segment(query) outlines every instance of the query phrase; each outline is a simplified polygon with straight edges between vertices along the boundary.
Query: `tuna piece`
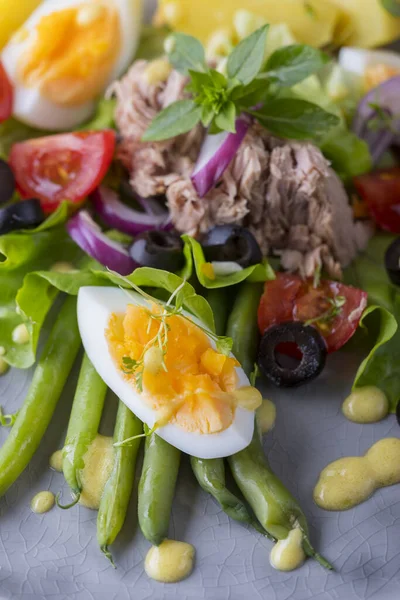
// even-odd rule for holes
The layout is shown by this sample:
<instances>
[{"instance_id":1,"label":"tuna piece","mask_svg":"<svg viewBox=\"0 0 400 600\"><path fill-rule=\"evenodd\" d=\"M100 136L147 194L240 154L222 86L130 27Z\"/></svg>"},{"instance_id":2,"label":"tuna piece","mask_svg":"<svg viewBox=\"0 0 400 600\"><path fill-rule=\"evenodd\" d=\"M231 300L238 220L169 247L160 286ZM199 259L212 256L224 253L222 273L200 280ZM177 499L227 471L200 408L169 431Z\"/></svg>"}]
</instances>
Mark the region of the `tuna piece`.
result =
<instances>
[{"instance_id":1,"label":"tuna piece","mask_svg":"<svg viewBox=\"0 0 400 600\"><path fill-rule=\"evenodd\" d=\"M173 70L166 82L150 86L145 78L146 61L137 61L125 77L113 86L118 100L116 119L122 138L118 155L129 171L132 188L142 196L165 194L174 225L178 231L197 236L216 225L236 223L246 226L254 233L265 255L272 254L279 255L283 268L311 277L318 266L323 267L331 277L340 278L342 271L365 246L373 232L371 222L355 222L346 192L340 180L318 148L312 144L278 139L257 124L250 128L236 155L217 186L200 199L191 183L190 178L205 132L200 125L190 132L165 142L143 143L140 138L153 117L165 106L184 97L185 78Z\"/></svg>"}]
</instances>

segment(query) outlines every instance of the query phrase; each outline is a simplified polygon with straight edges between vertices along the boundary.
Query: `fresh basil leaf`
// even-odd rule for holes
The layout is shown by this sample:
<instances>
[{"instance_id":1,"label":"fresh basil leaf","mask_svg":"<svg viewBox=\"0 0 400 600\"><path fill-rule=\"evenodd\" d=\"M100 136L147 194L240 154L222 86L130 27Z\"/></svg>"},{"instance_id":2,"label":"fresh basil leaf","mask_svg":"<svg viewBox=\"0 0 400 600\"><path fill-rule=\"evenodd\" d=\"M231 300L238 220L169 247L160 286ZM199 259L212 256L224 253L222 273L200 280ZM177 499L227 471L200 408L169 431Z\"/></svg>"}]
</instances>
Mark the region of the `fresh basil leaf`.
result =
<instances>
[{"instance_id":1,"label":"fresh basil leaf","mask_svg":"<svg viewBox=\"0 0 400 600\"><path fill-rule=\"evenodd\" d=\"M251 266L231 274L216 276L213 280L206 275L208 271L207 267L209 264L205 259L203 250L200 244L193 238L185 234L182 238L186 246L190 248L193 256L193 260L198 280L203 287L210 289L227 287L238 284L245 280L252 282L263 282L269 280L273 280L275 276L274 272L266 260L260 264Z\"/></svg>"},{"instance_id":2,"label":"fresh basil leaf","mask_svg":"<svg viewBox=\"0 0 400 600\"><path fill-rule=\"evenodd\" d=\"M271 88L270 84L267 80L256 78L248 84L239 86L234 89L231 95L232 100L243 109L254 108L259 104L263 104L269 97Z\"/></svg>"},{"instance_id":3,"label":"fresh basil leaf","mask_svg":"<svg viewBox=\"0 0 400 600\"><path fill-rule=\"evenodd\" d=\"M207 65L205 59L205 52L201 42L197 39L189 35L181 33L172 33L173 45L172 50L168 55L168 59L175 69L186 76L189 70L202 71L207 71Z\"/></svg>"},{"instance_id":4,"label":"fresh basil leaf","mask_svg":"<svg viewBox=\"0 0 400 600\"><path fill-rule=\"evenodd\" d=\"M180 100L168 106L157 115L150 124L142 137L142 141L159 141L171 138L187 132L194 128L196 124L200 121L202 109L191 100Z\"/></svg>"},{"instance_id":5,"label":"fresh basil leaf","mask_svg":"<svg viewBox=\"0 0 400 600\"><path fill-rule=\"evenodd\" d=\"M381 4L385 10L395 17L400 17L400 4L399 0L380 0Z\"/></svg>"},{"instance_id":6,"label":"fresh basil leaf","mask_svg":"<svg viewBox=\"0 0 400 600\"><path fill-rule=\"evenodd\" d=\"M290 87L302 81L311 75L319 71L330 59L326 54L317 49L307 45L299 44L292 45L280 48L271 55L261 76L266 77L274 81L278 82L281 86Z\"/></svg>"},{"instance_id":7,"label":"fresh basil leaf","mask_svg":"<svg viewBox=\"0 0 400 600\"><path fill-rule=\"evenodd\" d=\"M228 86L228 82L225 76L221 73L214 69L210 69L209 72L210 77L215 88L221 90L225 90Z\"/></svg>"},{"instance_id":8,"label":"fresh basil leaf","mask_svg":"<svg viewBox=\"0 0 400 600\"><path fill-rule=\"evenodd\" d=\"M224 106L217 116L215 118L215 124L222 130L234 133L236 132L236 128L235 124L236 118L236 109L235 105L232 101L228 101Z\"/></svg>"},{"instance_id":9,"label":"fresh basil leaf","mask_svg":"<svg viewBox=\"0 0 400 600\"><path fill-rule=\"evenodd\" d=\"M249 111L261 124L272 133L281 137L299 139L308 139L317 138L328 131L327 130L339 124L339 118L316 105L303 100L286 98L272 100L266 103L263 107L256 111Z\"/></svg>"},{"instance_id":10,"label":"fresh basil leaf","mask_svg":"<svg viewBox=\"0 0 400 600\"><path fill-rule=\"evenodd\" d=\"M190 78L190 83L186 86L186 90L194 94L202 94L205 88L213 88L213 81L210 72L203 72L190 70L188 71Z\"/></svg>"},{"instance_id":11,"label":"fresh basil leaf","mask_svg":"<svg viewBox=\"0 0 400 600\"><path fill-rule=\"evenodd\" d=\"M202 107L201 120L204 127L208 127L214 117L215 113L212 107L206 106L206 105Z\"/></svg>"},{"instance_id":12,"label":"fresh basil leaf","mask_svg":"<svg viewBox=\"0 0 400 600\"><path fill-rule=\"evenodd\" d=\"M264 60L264 53L266 44L268 25L264 25L249 36L242 40L234 49L228 57L227 66L227 72L230 79L237 78L242 84L248 84L254 79L261 70Z\"/></svg>"}]
</instances>

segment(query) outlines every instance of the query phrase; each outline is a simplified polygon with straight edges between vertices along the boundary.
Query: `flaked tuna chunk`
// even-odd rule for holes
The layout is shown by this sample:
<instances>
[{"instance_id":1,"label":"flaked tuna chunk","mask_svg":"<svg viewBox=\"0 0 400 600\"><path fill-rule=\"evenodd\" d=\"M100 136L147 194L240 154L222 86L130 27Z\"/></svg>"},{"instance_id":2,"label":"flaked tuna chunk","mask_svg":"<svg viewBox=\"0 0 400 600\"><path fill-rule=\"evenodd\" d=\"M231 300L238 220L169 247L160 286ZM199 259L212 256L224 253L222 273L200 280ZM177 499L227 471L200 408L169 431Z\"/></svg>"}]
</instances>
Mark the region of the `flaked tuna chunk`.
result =
<instances>
[{"instance_id":1,"label":"flaked tuna chunk","mask_svg":"<svg viewBox=\"0 0 400 600\"><path fill-rule=\"evenodd\" d=\"M123 138L117 153L130 173L130 181L134 191L143 196L166 195L173 223L178 231L197 236L216 225L235 223L245 225L254 233L265 255L272 254L279 255L283 268L299 273L303 276L312 276L318 266L323 267L331 277L340 278L342 271L366 245L374 230L369 222L355 222L346 192L340 180L318 148L311 144L278 139L256 124L250 128L237 153L218 184L205 197L200 198L193 187L190 178L205 132L200 125L189 133L164 142L144 143L140 141L143 133L156 114L171 102L184 98L185 78L173 70L166 82L149 86L145 76L147 61L137 61L124 78L112 86L118 100L116 121Z\"/></svg>"}]
</instances>

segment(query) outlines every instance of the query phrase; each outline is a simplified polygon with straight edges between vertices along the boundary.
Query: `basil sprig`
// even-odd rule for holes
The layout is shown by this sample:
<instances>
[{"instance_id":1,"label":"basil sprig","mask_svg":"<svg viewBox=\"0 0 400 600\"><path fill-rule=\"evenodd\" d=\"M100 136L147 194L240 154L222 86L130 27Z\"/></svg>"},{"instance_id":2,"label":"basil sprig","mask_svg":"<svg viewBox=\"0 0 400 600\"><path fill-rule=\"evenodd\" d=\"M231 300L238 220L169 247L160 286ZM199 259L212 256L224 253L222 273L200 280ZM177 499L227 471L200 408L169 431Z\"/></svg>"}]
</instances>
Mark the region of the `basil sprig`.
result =
<instances>
[{"instance_id":1,"label":"basil sprig","mask_svg":"<svg viewBox=\"0 0 400 600\"><path fill-rule=\"evenodd\" d=\"M317 138L339 123L339 119L313 103L298 99L276 99L280 89L293 86L320 70L329 59L322 51L306 45L296 44L278 49L271 55L266 63L264 59L268 25L264 25L240 42L226 60L226 75L209 66L206 62L204 48L198 40L188 35L180 33L173 34L168 41L169 50L168 57L171 64L176 70L190 78L186 90L192 97L172 103L157 115L144 134L143 141L159 141L171 138L191 130L200 122L212 133L224 131L235 133L237 116L244 112L250 113L259 123L278 136L301 139Z\"/></svg>"}]
</instances>

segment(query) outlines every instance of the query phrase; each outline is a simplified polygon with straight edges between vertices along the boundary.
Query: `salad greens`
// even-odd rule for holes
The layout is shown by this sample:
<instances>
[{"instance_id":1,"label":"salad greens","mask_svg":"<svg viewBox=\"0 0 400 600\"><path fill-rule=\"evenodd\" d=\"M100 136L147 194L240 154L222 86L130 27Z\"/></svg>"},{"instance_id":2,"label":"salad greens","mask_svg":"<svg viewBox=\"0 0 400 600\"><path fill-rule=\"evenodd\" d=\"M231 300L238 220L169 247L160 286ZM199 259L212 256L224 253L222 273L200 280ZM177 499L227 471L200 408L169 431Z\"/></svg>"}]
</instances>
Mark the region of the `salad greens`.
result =
<instances>
[{"instance_id":1,"label":"salad greens","mask_svg":"<svg viewBox=\"0 0 400 600\"><path fill-rule=\"evenodd\" d=\"M397 403L400 399L400 290L390 282L384 267L384 254L388 245L396 237L381 233L376 235L371 241L365 253L359 256L345 272L345 281L368 292L370 305L364 313L361 322L361 326L371 325L371 328L379 329L376 341L368 355L361 364L354 380L353 389L369 385L378 386L388 397L392 412L395 411Z\"/></svg>"},{"instance_id":2,"label":"salad greens","mask_svg":"<svg viewBox=\"0 0 400 600\"><path fill-rule=\"evenodd\" d=\"M395 17L400 17L400 4L399 0L380 0L380 2L384 9L388 11L389 13Z\"/></svg>"},{"instance_id":3,"label":"salad greens","mask_svg":"<svg viewBox=\"0 0 400 600\"><path fill-rule=\"evenodd\" d=\"M275 100L279 90L297 84L321 69L329 59L324 53L308 46L295 44L276 50L268 59L265 65L265 53L268 25L264 25L245 38L233 50L226 61L226 74L207 65L204 48L198 40L185 34L173 33L167 41L168 58L175 69L190 78L186 89L193 97L172 103L157 115L143 135L143 141L161 141L187 132L200 122L214 134L221 131L236 132L235 120L243 112L249 113L263 125L278 135L297 138L316 138L340 122L337 116L306 100L291 99L284 102Z\"/></svg>"},{"instance_id":4,"label":"salad greens","mask_svg":"<svg viewBox=\"0 0 400 600\"><path fill-rule=\"evenodd\" d=\"M4 259L0 263L0 345L6 349L8 363L19 368L26 368L32 365L34 361L39 334L46 312L42 304L51 306L57 293L55 289L49 289L43 294L37 295L37 291L34 286L30 286L29 300L19 303L19 291L22 286L26 275L39 269L49 269L56 261L67 261L75 264L82 257L82 253L65 232L63 228L55 227L53 229L38 231L34 234L30 233L11 233L0 237L0 255ZM29 343L21 345L14 344L12 340L12 333L14 328L26 320L31 339Z\"/></svg>"},{"instance_id":5,"label":"salad greens","mask_svg":"<svg viewBox=\"0 0 400 600\"><path fill-rule=\"evenodd\" d=\"M202 286L209 289L221 288L238 284L246 280L250 282L264 282L275 278L274 272L266 259L260 264L251 266L230 274L224 275L218 275L213 272L212 265L206 261L202 247L195 239L187 235L182 236L185 243L185 247L189 249L192 256L197 277ZM206 275L211 273L207 266L211 266L211 271L213 279Z\"/></svg>"}]
</instances>

